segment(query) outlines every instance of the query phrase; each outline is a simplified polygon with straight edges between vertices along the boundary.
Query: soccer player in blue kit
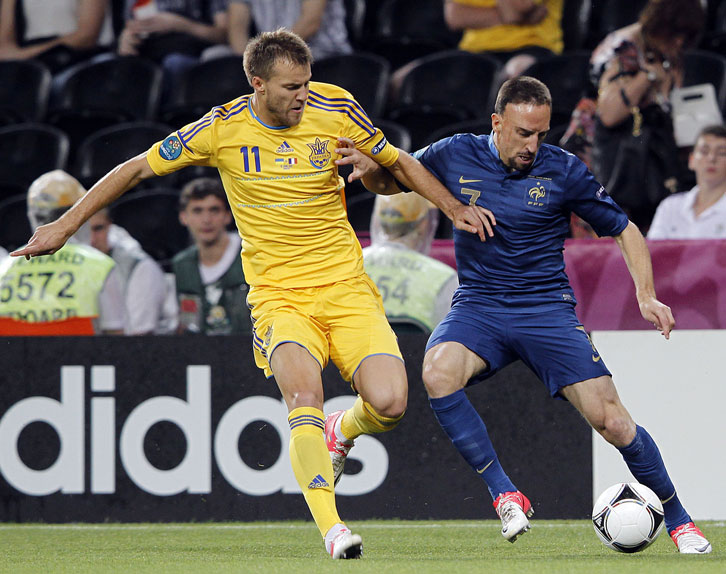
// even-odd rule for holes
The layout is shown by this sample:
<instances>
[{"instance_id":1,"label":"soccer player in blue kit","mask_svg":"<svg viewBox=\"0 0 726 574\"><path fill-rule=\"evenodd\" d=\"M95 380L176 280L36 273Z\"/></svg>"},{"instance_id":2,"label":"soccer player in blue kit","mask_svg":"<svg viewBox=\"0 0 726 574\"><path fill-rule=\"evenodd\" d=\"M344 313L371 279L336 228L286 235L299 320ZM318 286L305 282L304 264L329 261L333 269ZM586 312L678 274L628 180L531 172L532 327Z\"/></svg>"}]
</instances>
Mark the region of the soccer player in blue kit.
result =
<instances>
[{"instance_id":1,"label":"soccer player in blue kit","mask_svg":"<svg viewBox=\"0 0 726 574\"><path fill-rule=\"evenodd\" d=\"M619 399L612 377L575 313L575 297L565 272L563 252L571 211L589 223L600 236L612 236L620 247L634 283L641 314L668 338L675 323L671 310L656 298L650 256L642 234L576 156L542 142L550 127L551 95L545 84L531 77L520 77L504 82L497 97L491 135L459 134L436 142L414 154L462 203L488 208L497 220L493 236L485 240L454 230L455 251L460 283L449 313L430 336L424 360L423 379L435 416L462 456L486 482L502 524L502 535L511 542L530 528L531 504L503 471L483 421L466 396L465 388L488 378L518 358L528 365L546 385L551 395L569 400L595 430L620 451L630 471L638 481L654 490L664 504L666 527L680 553L702 554L711 552L711 545L681 505L654 440L643 427L637 425ZM370 168L365 184L393 185L392 176L363 157L357 165L361 173Z\"/></svg>"}]
</instances>

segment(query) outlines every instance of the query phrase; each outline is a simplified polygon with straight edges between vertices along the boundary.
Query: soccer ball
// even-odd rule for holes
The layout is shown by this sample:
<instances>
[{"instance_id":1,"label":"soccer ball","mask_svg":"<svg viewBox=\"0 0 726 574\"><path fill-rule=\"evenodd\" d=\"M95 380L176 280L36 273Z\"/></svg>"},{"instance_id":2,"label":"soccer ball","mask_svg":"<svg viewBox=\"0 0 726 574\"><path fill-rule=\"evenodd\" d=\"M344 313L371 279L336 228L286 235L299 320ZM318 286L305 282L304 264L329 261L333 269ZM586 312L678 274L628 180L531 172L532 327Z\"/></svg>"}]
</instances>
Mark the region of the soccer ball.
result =
<instances>
[{"instance_id":1,"label":"soccer ball","mask_svg":"<svg viewBox=\"0 0 726 574\"><path fill-rule=\"evenodd\" d=\"M605 490L596 500L592 513L592 519L595 531L601 540L607 547L621 552L632 553L640 551L647 547L657 538L664 526L664 513L662 505L656 494L649 488L639 483L618 483Z\"/></svg>"}]
</instances>

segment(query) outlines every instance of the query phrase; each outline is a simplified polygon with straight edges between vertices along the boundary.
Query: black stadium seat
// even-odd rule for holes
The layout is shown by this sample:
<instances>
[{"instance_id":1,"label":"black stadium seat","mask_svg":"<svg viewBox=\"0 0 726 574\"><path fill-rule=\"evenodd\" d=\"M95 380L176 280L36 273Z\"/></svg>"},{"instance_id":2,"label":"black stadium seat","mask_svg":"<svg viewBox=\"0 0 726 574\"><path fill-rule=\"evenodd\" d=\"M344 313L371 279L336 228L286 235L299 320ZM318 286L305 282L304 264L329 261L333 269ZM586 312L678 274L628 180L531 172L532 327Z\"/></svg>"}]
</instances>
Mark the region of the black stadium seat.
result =
<instances>
[{"instance_id":1,"label":"black stadium seat","mask_svg":"<svg viewBox=\"0 0 726 574\"><path fill-rule=\"evenodd\" d=\"M105 54L91 60L76 65L64 73L57 88L58 96L53 98L53 104L48 113L47 121L65 131L70 137L73 151L89 135L103 128L127 121L154 120L158 110L162 77L162 70L151 61L136 57L116 57Z\"/></svg>"},{"instance_id":2,"label":"black stadium seat","mask_svg":"<svg viewBox=\"0 0 726 574\"><path fill-rule=\"evenodd\" d=\"M547 85L552 95L552 125L569 121L572 113L578 102L586 93L590 84L589 71L590 51L580 50L540 59L526 69L522 74L537 78Z\"/></svg>"},{"instance_id":3,"label":"black stadium seat","mask_svg":"<svg viewBox=\"0 0 726 574\"><path fill-rule=\"evenodd\" d=\"M172 102L167 108L162 110L159 117L165 123L177 129L200 118L215 106L222 105L240 96L251 93L252 89L248 83L244 72L242 56L232 55L197 63L183 73L176 93Z\"/></svg>"},{"instance_id":4,"label":"black stadium seat","mask_svg":"<svg viewBox=\"0 0 726 574\"><path fill-rule=\"evenodd\" d=\"M37 123L21 123L0 128L0 187L7 185L15 186L26 191L31 182L42 174L55 169L66 169L69 147L69 140L66 134L54 127Z\"/></svg>"},{"instance_id":5,"label":"black stadium seat","mask_svg":"<svg viewBox=\"0 0 726 574\"><path fill-rule=\"evenodd\" d=\"M0 62L0 125L23 122L37 122L42 121L46 113L51 81L51 75L46 66L35 60L9 60Z\"/></svg>"},{"instance_id":6,"label":"black stadium seat","mask_svg":"<svg viewBox=\"0 0 726 574\"><path fill-rule=\"evenodd\" d=\"M312 80L320 82L335 84L349 91L370 117L377 117L383 114L387 99L390 70L390 64L382 57L374 54L363 52L329 57L314 62L312 69Z\"/></svg>"},{"instance_id":7,"label":"black stadium seat","mask_svg":"<svg viewBox=\"0 0 726 574\"><path fill-rule=\"evenodd\" d=\"M417 59L409 64L400 79L400 86L394 107L414 107L424 105L448 108L468 118L487 117L491 114L499 83L499 75L501 64L493 57L483 54L477 54L456 50L448 50Z\"/></svg>"},{"instance_id":8,"label":"black stadium seat","mask_svg":"<svg viewBox=\"0 0 726 574\"><path fill-rule=\"evenodd\" d=\"M114 221L129 232L149 255L161 264L166 271L170 270L170 260L177 253L189 245L189 237L186 228L179 222L178 215L179 192L175 189L163 188L153 188L124 196L111 205L111 214Z\"/></svg>"},{"instance_id":9,"label":"black stadium seat","mask_svg":"<svg viewBox=\"0 0 726 574\"><path fill-rule=\"evenodd\" d=\"M0 238L0 245L10 252L26 244L32 234L31 227L27 215L27 193L22 193L0 201Z\"/></svg>"},{"instance_id":10,"label":"black stadium seat","mask_svg":"<svg viewBox=\"0 0 726 574\"><path fill-rule=\"evenodd\" d=\"M92 134L85 139L77 150L74 174L81 183L87 188L94 183L117 165L147 150L151 145L164 138L172 132L171 128L164 124L146 121L123 123L100 130ZM171 175L147 180L155 186L171 186L175 180L175 173Z\"/></svg>"}]
</instances>

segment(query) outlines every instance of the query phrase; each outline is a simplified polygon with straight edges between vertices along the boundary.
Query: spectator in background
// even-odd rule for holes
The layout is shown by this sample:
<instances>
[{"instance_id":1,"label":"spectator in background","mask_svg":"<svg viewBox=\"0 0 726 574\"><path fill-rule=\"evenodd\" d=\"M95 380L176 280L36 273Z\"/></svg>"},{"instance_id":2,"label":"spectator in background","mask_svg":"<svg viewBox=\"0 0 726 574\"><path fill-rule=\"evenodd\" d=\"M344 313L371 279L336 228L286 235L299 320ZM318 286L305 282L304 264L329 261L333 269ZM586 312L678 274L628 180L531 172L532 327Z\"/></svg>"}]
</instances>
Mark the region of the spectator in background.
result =
<instances>
[{"instance_id":1,"label":"spectator in background","mask_svg":"<svg viewBox=\"0 0 726 574\"><path fill-rule=\"evenodd\" d=\"M227 0L181 0L128 0L127 18L119 40L119 53L123 55L140 55L162 63L165 58L173 54L181 54L195 58L200 57L204 50L214 45L226 42L227 28Z\"/></svg>"},{"instance_id":2,"label":"spectator in background","mask_svg":"<svg viewBox=\"0 0 726 574\"><path fill-rule=\"evenodd\" d=\"M649 239L726 239L726 127L722 125L708 126L700 132L693 150L689 157L688 167L695 172L696 184L690 191L676 194L665 198L658 207L648 234Z\"/></svg>"},{"instance_id":3,"label":"spectator in background","mask_svg":"<svg viewBox=\"0 0 726 574\"><path fill-rule=\"evenodd\" d=\"M683 52L695 44L703 25L705 15L699 0L650 0L641 13L638 22L610 33L594 51L592 57L592 72L598 91L591 164L592 172L641 229L647 228L660 201L669 194L677 190L680 162L674 136L669 93L683 82Z\"/></svg>"},{"instance_id":4,"label":"spectator in background","mask_svg":"<svg viewBox=\"0 0 726 574\"><path fill-rule=\"evenodd\" d=\"M194 241L193 245L175 256L172 263L180 312L179 317L179 331L212 335L236 333L252 333L251 321L246 303L248 288L240 261L241 240L239 234L226 231L233 219L224 190L220 181L213 178L198 178L189 182L182 191L180 199L180 221L187 227Z\"/></svg>"},{"instance_id":5,"label":"spectator in background","mask_svg":"<svg viewBox=\"0 0 726 574\"><path fill-rule=\"evenodd\" d=\"M227 0L128 0L127 18L119 39L118 52L122 55L139 55L153 60L163 66L164 78L161 100L164 105L169 103L173 98L183 73L199 61L215 57L228 52L223 46L220 51L220 45L227 42Z\"/></svg>"},{"instance_id":6,"label":"spectator in background","mask_svg":"<svg viewBox=\"0 0 726 574\"><path fill-rule=\"evenodd\" d=\"M112 259L89 245L88 226L82 226L71 238L66 245L52 255L46 255L30 260L8 257L0 263L1 306L0 311L0 335L88 335L96 333L118 334L123 332L123 294L121 278ZM27 199L29 220L33 228L54 221L84 195L85 191L78 181L60 169L39 176L30 186Z\"/></svg>"},{"instance_id":7,"label":"spectator in background","mask_svg":"<svg viewBox=\"0 0 726 574\"><path fill-rule=\"evenodd\" d=\"M35 58L41 61L54 73L110 47L114 40L110 0L0 0L0 60L27 59Z\"/></svg>"},{"instance_id":8,"label":"spectator in background","mask_svg":"<svg viewBox=\"0 0 726 574\"><path fill-rule=\"evenodd\" d=\"M538 59L563 52L563 36L561 23L564 0L446 0L444 8L445 21L452 30L465 30L459 45L461 50L477 53L485 52L495 57L502 62L506 78L511 78L519 75Z\"/></svg>"},{"instance_id":9,"label":"spectator in background","mask_svg":"<svg viewBox=\"0 0 726 574\"><path fill-rule=\"evenodd\" d=\"M253 26L258 32L269 31L284 27L296 33L304 39L309 46L316 60L335 55L352 53L352 48L348 39L345 17L345 8L343 0L229 0L229 43L233 51L238 54L243 54L250 36L250 31Z\"/></svg>"},{"instance_id":10,"label":"spectator in background","mask_svg":"<svg viewBox=\"0 0 726 574\"><path fill-rule=\"evenodd\" d=\"M130 335L163 334L173 332L177 325L177 309L176 298L172 286L167 283L163 270L142 248L138 241L131 236L126 230L112 222L108 208L103 208L89 219L92 246L113 259L122 279L125 301L125 318L124 333Z\"/></svg>"},{"instance_id":11,"label":"spectator in background","mask_svg":"<svg viewBox=\"0 0 726 574\"><path fill-rule=\"evenodd\" d=\"M439 218L438 208L416 193L402 193L395 195L376 195L374 211L371 221L371 245L363 250L365 270L376 284L383 299L386 315L394 328L397 323L414 324L422 330L430 333L447 313L451 305L452 297L458 285L457 273L453 268L427 255L430 249Z\"/></svg>"}]
</instances>

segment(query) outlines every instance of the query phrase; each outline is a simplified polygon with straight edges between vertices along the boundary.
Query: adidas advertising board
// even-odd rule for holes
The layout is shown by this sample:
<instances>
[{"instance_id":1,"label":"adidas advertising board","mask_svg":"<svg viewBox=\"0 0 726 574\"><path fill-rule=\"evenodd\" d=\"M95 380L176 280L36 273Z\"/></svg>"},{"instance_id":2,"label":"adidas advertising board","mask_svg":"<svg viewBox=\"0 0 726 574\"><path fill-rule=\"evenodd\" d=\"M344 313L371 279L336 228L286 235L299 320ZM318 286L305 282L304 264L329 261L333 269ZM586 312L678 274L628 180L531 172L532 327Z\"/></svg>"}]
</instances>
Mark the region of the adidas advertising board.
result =
<instances>
[{"instance_id":1,"label":"adidas advertising board","mask_svg":"<svg viewBox=\"0 0 726 574\"><path fill-rule=\"evenodd\" d=\"M5 520L59 522L308 519L308 513L289 463L287 411L273 379L267 380L254 365L249 336L187 337L146 337L0 338L0 492ZM398 339L406 361L410 385L408 414L394 432L358 438L336 492L338 508L347 520L396 516L413 519L478 518L490 505L488 492L455 451L431 414L421 381L421 366L426 335L406 335ZM575 412L519 386L538 384L526 368L517 368L497 380L512 390L511 396L494 393L488 384L472 394L473 403L483 414L506 465L516 468L517 482L527 482L539 500L559 502L537 508L539 514L552 517L587 516L591 502L590 433ZM348 408L355 398L332 364L323 373L327 412ZM526 410L526 425L513 428L501 413ZM571 482L572 474L563 476L563 465L583 479ZM552 469L552 480L540 481L543 470ZM564 460L562 444L568 444ZM569 492L565 502L560 492Z\"/></svg>"}]
</instances>

